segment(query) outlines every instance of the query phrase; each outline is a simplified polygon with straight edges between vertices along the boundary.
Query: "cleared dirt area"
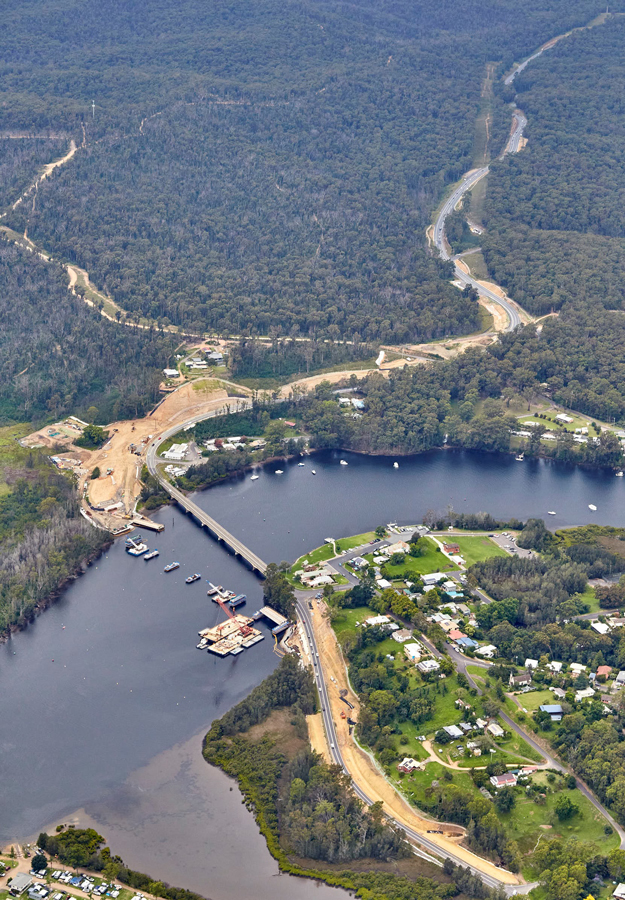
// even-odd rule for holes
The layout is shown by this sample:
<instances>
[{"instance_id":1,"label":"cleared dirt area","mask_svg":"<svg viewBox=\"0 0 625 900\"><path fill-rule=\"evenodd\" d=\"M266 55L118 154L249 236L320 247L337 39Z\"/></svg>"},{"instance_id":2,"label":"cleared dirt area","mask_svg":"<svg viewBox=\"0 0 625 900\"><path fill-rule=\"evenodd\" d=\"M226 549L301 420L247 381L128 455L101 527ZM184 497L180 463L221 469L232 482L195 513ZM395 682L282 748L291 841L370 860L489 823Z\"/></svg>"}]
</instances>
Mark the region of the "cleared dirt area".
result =
<instances>
[{"instance_id":1,"label":"cleared dirt area","mask_svg":"<svg viewBox=\"0 0 625 900\"><path fill-rule=\"evenodd\" d=\"M321 755L327 764L332 764L322 719L322 713L306 716L309 739L312 749Z\"/></svg>"},{"instance_id":2,"label":"cleared dirt area","mask_svg":"<svg viewBox=\"0 0 625 900\"><path fill-rule=\"evenodd\" d=\"M122 503L121 507L110 514L99 514L98 519L109 528L118 528L128 523L127 517L132 515L141 487L139 479L146 449L151 439L177 423L182 423L195 416L234 405L241 400L228 394L225 384L215 379L203 379L198 381L187 383L167 396L161 404L151 415L133 420L114 422L105 427L112 437L103 448L91 451L77 448L72 443L81 433L81 429L61 424L46 427L24 439L24 445L38 445L54 451L61 457L76 461L75 465L67 464L78 475L81 491L86 482L88 499L93 506L104 506ZM102 476L95 480L90 480L90 474L98 466ZM140 451L139 456L131 449L131 445Z\"/></svg>"},{"instance_id":3,"label":"cleared dirt area","mask_svg":"<svg viewBox=\"0 0 625 900\"><path fill-rule=\"evenodd\" d=\"M318 606L311 615L319 650L319 656L328 687L328 692L339 745L345 764L353 779L373 801L382 801L384 809L402 824L424 834L433 827L433 821L418 814L386 779L371 757L356 745L349 733L347 722L339 716L345 707L339 696L339 691L345 689L349 700L355 705L352 717L357 716L359 706L357 697L349 687L345 665L333 629ZM429 834L428 838L438 845L443 853L451 853L476 869L509 884L519 884L517 877L474 854L458 844L450 835L463 831L459 826L436 823L435 828L443 828L445 834Z\"/></svg>"}]
</instances>

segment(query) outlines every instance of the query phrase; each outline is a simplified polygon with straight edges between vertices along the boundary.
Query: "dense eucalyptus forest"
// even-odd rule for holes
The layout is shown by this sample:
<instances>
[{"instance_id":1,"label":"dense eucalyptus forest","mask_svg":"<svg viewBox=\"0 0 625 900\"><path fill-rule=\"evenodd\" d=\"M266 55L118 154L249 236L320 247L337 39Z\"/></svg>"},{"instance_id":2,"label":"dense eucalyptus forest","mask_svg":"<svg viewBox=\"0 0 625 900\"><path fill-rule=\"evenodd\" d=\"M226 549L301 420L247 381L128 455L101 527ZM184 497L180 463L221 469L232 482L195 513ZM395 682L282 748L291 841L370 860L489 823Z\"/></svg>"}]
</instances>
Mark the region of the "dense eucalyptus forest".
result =
<instances>
[{"instance_id":1,"label":"dense eucalyptus forest","mask_svg":"<svg viewBox=\"0 0 625 900\"><path fill-rule=\"evenodd\" d=\"M0 354L3 376L0 383L0 423L27 421L37 422L71 413L79 415L94 405L99 411L99 420L104 422L145 414L157 400L162 370L174 348L173 339L167 334L123 328L105 319L68 291L66 274L58 267L47 264L34 254L0 241Z\"/></svg>"},{"instance_id":2,"label":"dense eucalyptus forest","mask_svg":"<svg viewBox=\"0 0 625 900\"><path fill-rule=\"evenodd\" d=\"M595 0L555 4L540 0L520 6L511 0L495 3L367 2L351 8L332 0L313 5L307 2L221 5L190 0L177 5L174 17L168 0L154 0L140 9L101 3L61 1L36 4L38 16L15 9L0 41L0 57L6 61L0 100L8 124L60 122L88 140L72 162L40 187L34 211L26 205L8 213L8 222L56 254L87 268L95 282L130 312L164 318L187 329L237 334L267 334L272 326L282 334L388 341L423 340L475 330L480 323L476 305L449 284L450 270L425 252L424 230L443 190L472 164L473 130L486 63L494 59L508 64L565 26L583 24L600 10ZM507 127L501 98L493 124L493 142L503 144ZM95 97L95 115L87 115Z\"/></svg>"}]
</instances>

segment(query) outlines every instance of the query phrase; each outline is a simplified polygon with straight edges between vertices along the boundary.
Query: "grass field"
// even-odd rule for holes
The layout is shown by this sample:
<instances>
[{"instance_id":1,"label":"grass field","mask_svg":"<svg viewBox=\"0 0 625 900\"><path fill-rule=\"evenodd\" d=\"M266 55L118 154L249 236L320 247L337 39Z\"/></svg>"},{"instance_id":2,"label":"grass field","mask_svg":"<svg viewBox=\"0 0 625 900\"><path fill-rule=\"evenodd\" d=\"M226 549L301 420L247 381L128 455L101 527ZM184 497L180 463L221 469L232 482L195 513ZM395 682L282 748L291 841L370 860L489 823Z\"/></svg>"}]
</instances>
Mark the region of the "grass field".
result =
<instances>
[{"instance_id":1,"label":"grass field","mask_svg":"<svg viewBox=\"0 0 625 900\"><path fill-rule=\"evenodd\" d=\"M534 691L516 696L521 705L523 707L530 713L538 709L540 705L552 703L556 702L553 693L549 690L543 690L539 691Z\"/></svg>"},{"instance_id":2,"label":"grass field","mask_svg":"<svg viewBox=\"0 0 625 900\"><path fill-rule=\"evenodd\" d=\"M601 852L606 854L619 845L619 839L616 834L606 835L604 829L607 821L577 789L569 790L564 785L564 780L559 777L551 784L547 781L546 774L541 772L532 777L534 782L551 788L543 805L539 804L517 792L517 802L512 811L506 814L500 814L500 818L505 825L510 838L518 841L521 854L526 854L532 850L541 833L550 838L561 837L573 837L581 841L591 841L600 844ZM554 812L556 800L563 794L567 796L579 807L579 813L567 821L560 822Z\"/></svg>"},{"instance_id":3,"label":"grass field","mask_svg":"<svg viewBox=\"0 0 625 900\"><path fill-rule=\"evenodd\" d=\"M579 599L588 604L589 612L599 612L601 608L598 599L597 600L595 589L588 584L584 593L575 595L575 599Z\"/></svg>"},{"instance_id":4,"label":"grass field","mask_svg":"<svg viewBox=\"0 0 625 900\"><path fill-rule=\"evenodd\" d=\"M375 539L376 535L372 532L367 532L365 533L343 538L335 541L338 552L343 552L351 550Z\"/></svg>"},{"instance_id":5,"label":"grass field","mask_svg":"<svg viewBox=\"0 0 625 900\"><path fill-rule=\"evenodd\" d=\"M413 557L407 554L404 561L400 564L396 566L386 565L385 570L391 578L396 578L401 575L406 571L413 572L417 575L428 574L435 572L458 570L458 566L450 561L440 550L434 542L427 538L423 538L427 543L427 548L424 554L419 557ZM372 559L372 555L366 555L367 560Z\"/></svg>"},{"instance_id":6,"label":"grass field","mask_svg":"<svg viewBox=\"0 0 625 900\"><path fill-rule=\"evenodd\" d=\"M473 565L472 564L492 557L499 556L503 557L508 555L505 551L486 536L474 536L460 537L454 536L447 539L459 545L460 549L460 554L465 560L467 566Z\"/></svg>"}]
</instances>

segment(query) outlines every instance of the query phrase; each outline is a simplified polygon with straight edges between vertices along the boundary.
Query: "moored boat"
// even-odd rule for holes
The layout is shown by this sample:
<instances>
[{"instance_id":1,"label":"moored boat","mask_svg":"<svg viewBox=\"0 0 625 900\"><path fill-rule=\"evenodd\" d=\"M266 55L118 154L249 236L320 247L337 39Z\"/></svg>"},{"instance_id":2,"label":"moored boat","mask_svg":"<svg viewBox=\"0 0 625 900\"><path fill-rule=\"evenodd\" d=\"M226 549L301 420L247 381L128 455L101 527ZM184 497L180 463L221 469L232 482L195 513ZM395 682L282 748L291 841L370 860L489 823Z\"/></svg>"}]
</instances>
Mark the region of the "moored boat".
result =
<instances>
[{"instance_id":1,"label":"moored boat","mask_svg":"<svg viewBox=\"0 0 625 900\"><path fill-rule=\"evenodd\" d=\"M201 575L197 573L193 573L195 574L188 576L185 580L185 584L189 584L193 583L201 578Z\"/></svg>"},{"instance_id":2,"label":"moored boat","mask_svg":"<svg viewBox=\"0 0 625 900\"><path fill-rule=\"evenodd\" d=\"M180 563L178 562L172 562L164 567L164 572L167 573L172 571L180 567Z\"/></svg>"},{"instance_id":3,"label":"moored boat","mask_svg":"<svg viewBox=\"0 0 625 900\"><path fill-rule=\"evenodd\" d=\"M159 556L160 555L158 549L154 549L146 554L144 557L144 561L148 561Z\"/></svg>"}]
</instances>

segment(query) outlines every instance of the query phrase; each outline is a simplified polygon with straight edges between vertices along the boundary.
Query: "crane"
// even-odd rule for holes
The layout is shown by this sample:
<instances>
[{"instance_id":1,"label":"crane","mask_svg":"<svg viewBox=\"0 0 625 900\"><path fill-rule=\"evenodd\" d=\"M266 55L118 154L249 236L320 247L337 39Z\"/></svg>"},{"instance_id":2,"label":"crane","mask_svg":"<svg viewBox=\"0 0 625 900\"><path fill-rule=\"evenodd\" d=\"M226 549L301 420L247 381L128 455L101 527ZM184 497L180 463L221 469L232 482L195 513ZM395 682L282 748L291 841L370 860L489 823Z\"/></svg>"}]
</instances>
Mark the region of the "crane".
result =
<instances>
[{"instance_id":1,"label":"crane","mask_svg":"<svg viewBox=\"0 0 625 900\"><path fill-rule=\"evenodd\" d=\"M234 619L242 635L247 636L253 634L253 630L247 625L238 622L237 617L226 603L217 595L213 598L230 619ZM222 626L218 626L219 629Z\"/></svg>"}]
</instances>

